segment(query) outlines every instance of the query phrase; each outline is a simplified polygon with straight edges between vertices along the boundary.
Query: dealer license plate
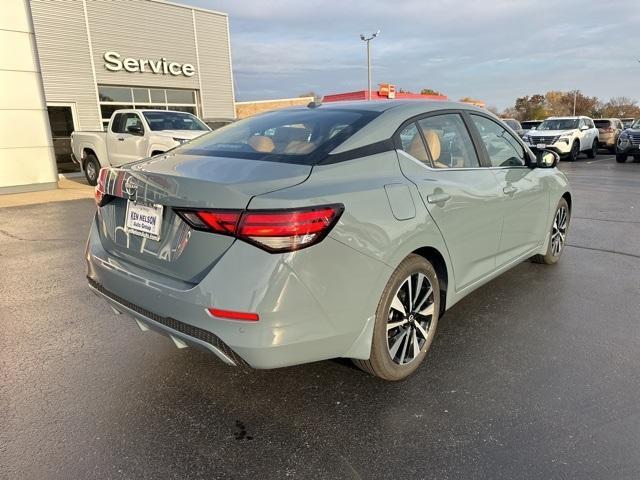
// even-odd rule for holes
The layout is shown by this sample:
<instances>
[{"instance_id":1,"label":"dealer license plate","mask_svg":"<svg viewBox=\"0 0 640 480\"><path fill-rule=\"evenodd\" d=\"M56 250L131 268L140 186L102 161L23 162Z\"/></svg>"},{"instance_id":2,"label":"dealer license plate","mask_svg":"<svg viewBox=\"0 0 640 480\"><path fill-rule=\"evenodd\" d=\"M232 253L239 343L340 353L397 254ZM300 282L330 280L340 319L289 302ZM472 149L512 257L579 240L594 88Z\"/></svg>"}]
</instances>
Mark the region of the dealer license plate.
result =
<instances>
[{"instance_id":1,"label":"dealer license plate","mask_svg":"<svg viewBox=\"0 0 640 480\"><path fill-rule=\"evenodd\" d=\"M546 148L546 144L537 144L536 147L538 149L544 149Z\"/></svg>"},{"instance_id":2,"label":"dealer license plate","mask_svg":"<svg viewBox=\"0 0 640 480\"><path fill-rule=\"evenodd\" d=\"M127 204L125 226L126 231L133 234L149 238L155 240L159 240L161 229L163 213L163 205L145 205L128 201Z\"/></svg>"}]
</instances>

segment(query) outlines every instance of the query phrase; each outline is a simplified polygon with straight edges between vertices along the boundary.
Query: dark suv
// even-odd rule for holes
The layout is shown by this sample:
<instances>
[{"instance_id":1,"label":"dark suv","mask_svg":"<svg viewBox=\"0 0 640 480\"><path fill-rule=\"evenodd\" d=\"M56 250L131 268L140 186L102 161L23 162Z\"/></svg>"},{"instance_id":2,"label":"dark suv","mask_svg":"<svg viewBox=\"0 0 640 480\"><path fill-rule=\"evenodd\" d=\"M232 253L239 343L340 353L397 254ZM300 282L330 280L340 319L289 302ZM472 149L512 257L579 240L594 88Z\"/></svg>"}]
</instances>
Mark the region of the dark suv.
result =
<instances>
[{"instance_id":1,"label":"dark suv","mask_svg":"<svg viewBox=\"0 0 640 480\"><path fill-rule=\"evenodd\" d=\"M623 163L627 161L628 156L632 155L636 160L640 160L640 118L630 127L626 129L620 134L616 147L616 161L619 163Z\"/></svg>"}]
</instances>

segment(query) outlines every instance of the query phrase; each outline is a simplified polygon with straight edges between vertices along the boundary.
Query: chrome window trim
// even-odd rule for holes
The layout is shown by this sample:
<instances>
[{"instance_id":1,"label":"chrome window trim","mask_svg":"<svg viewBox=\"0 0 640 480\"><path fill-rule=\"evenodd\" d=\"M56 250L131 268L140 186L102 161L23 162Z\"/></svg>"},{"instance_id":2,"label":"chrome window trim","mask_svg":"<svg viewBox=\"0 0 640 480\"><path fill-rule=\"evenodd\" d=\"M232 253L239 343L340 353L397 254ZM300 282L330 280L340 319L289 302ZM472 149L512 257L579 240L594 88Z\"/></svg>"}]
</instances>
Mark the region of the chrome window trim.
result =
<instances>
[{"instance_id":1,"label":"chrome window trim","mask_svg":"<svg viewBox=\"0 0 640 480\"><path fill-rule=\"evenodd\" d=\"M428 170L437 172L456 171L479 170L485 171L486 170L493 170L516 169L523 169L532 170L531 168L525 165L517 166L498 166L482 167L484 166L476 167L462 167L440 168L436 168L432 167L417 159L403 150L399 149L396 149L396 153L404 155L408 159L421 166Z\"/></svg>"}]
</instances>

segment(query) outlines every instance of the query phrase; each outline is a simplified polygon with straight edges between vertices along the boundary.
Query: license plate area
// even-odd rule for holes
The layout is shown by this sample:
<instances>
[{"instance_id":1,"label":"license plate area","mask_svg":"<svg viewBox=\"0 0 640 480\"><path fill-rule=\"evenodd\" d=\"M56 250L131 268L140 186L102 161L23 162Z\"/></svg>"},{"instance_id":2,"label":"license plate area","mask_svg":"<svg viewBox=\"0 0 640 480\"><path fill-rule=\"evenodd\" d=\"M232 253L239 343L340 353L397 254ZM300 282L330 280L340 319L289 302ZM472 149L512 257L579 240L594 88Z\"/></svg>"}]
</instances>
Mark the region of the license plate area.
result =
<instances>
[{"instance_id":1,"label":"license plate area","mask_svg":"<svg viewBox=\"0 0 640 480\"><path fill-rule=\"evenodd\" d=\"M540 143L536 145L536 148L539 149L545 149L547 147L546 144L542 143Z\"/></svg>"},{"instance_id":2,"label":"license plate area","mask_svg":"<svg viewBox=\"0 0 640 480\"><path fill-rule=\"evenodd\" d=\"M133 202L128 199L127 204L125 220L125 232L158 241L160 238L163 216L163 205L151 205Z\"/></svg>"}]
</instances>

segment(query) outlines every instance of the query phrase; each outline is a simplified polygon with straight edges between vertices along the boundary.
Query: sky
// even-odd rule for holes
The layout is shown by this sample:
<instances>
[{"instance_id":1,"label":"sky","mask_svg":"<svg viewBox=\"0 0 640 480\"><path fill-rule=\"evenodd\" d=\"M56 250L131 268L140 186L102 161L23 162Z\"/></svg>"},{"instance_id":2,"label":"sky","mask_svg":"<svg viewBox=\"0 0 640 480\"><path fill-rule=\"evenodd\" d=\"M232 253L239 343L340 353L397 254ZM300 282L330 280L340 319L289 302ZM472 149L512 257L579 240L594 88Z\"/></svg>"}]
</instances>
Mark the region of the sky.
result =
<instances>
[{"instance_id":1,"label":"sky","mask_svg":"<svg viewBox=\"0 0 640 480\"><path fill-rule=\"evenodd\" d=\"M183 3L229 13L235 92L238 101L294 97L312 90L320 95L367 89L366 46L358 36L381 30L380 36L372 41L373 86L386 81L411 92L431 88L442 92L454 100L464 97L476 98L500 109L513 105L516 97L554 90L581 90L584 94L605 100L617 96L628 96L640 101L640 0L406 0L398 1L298 0L177 0Z\"/></svg>"}]
</instances>

